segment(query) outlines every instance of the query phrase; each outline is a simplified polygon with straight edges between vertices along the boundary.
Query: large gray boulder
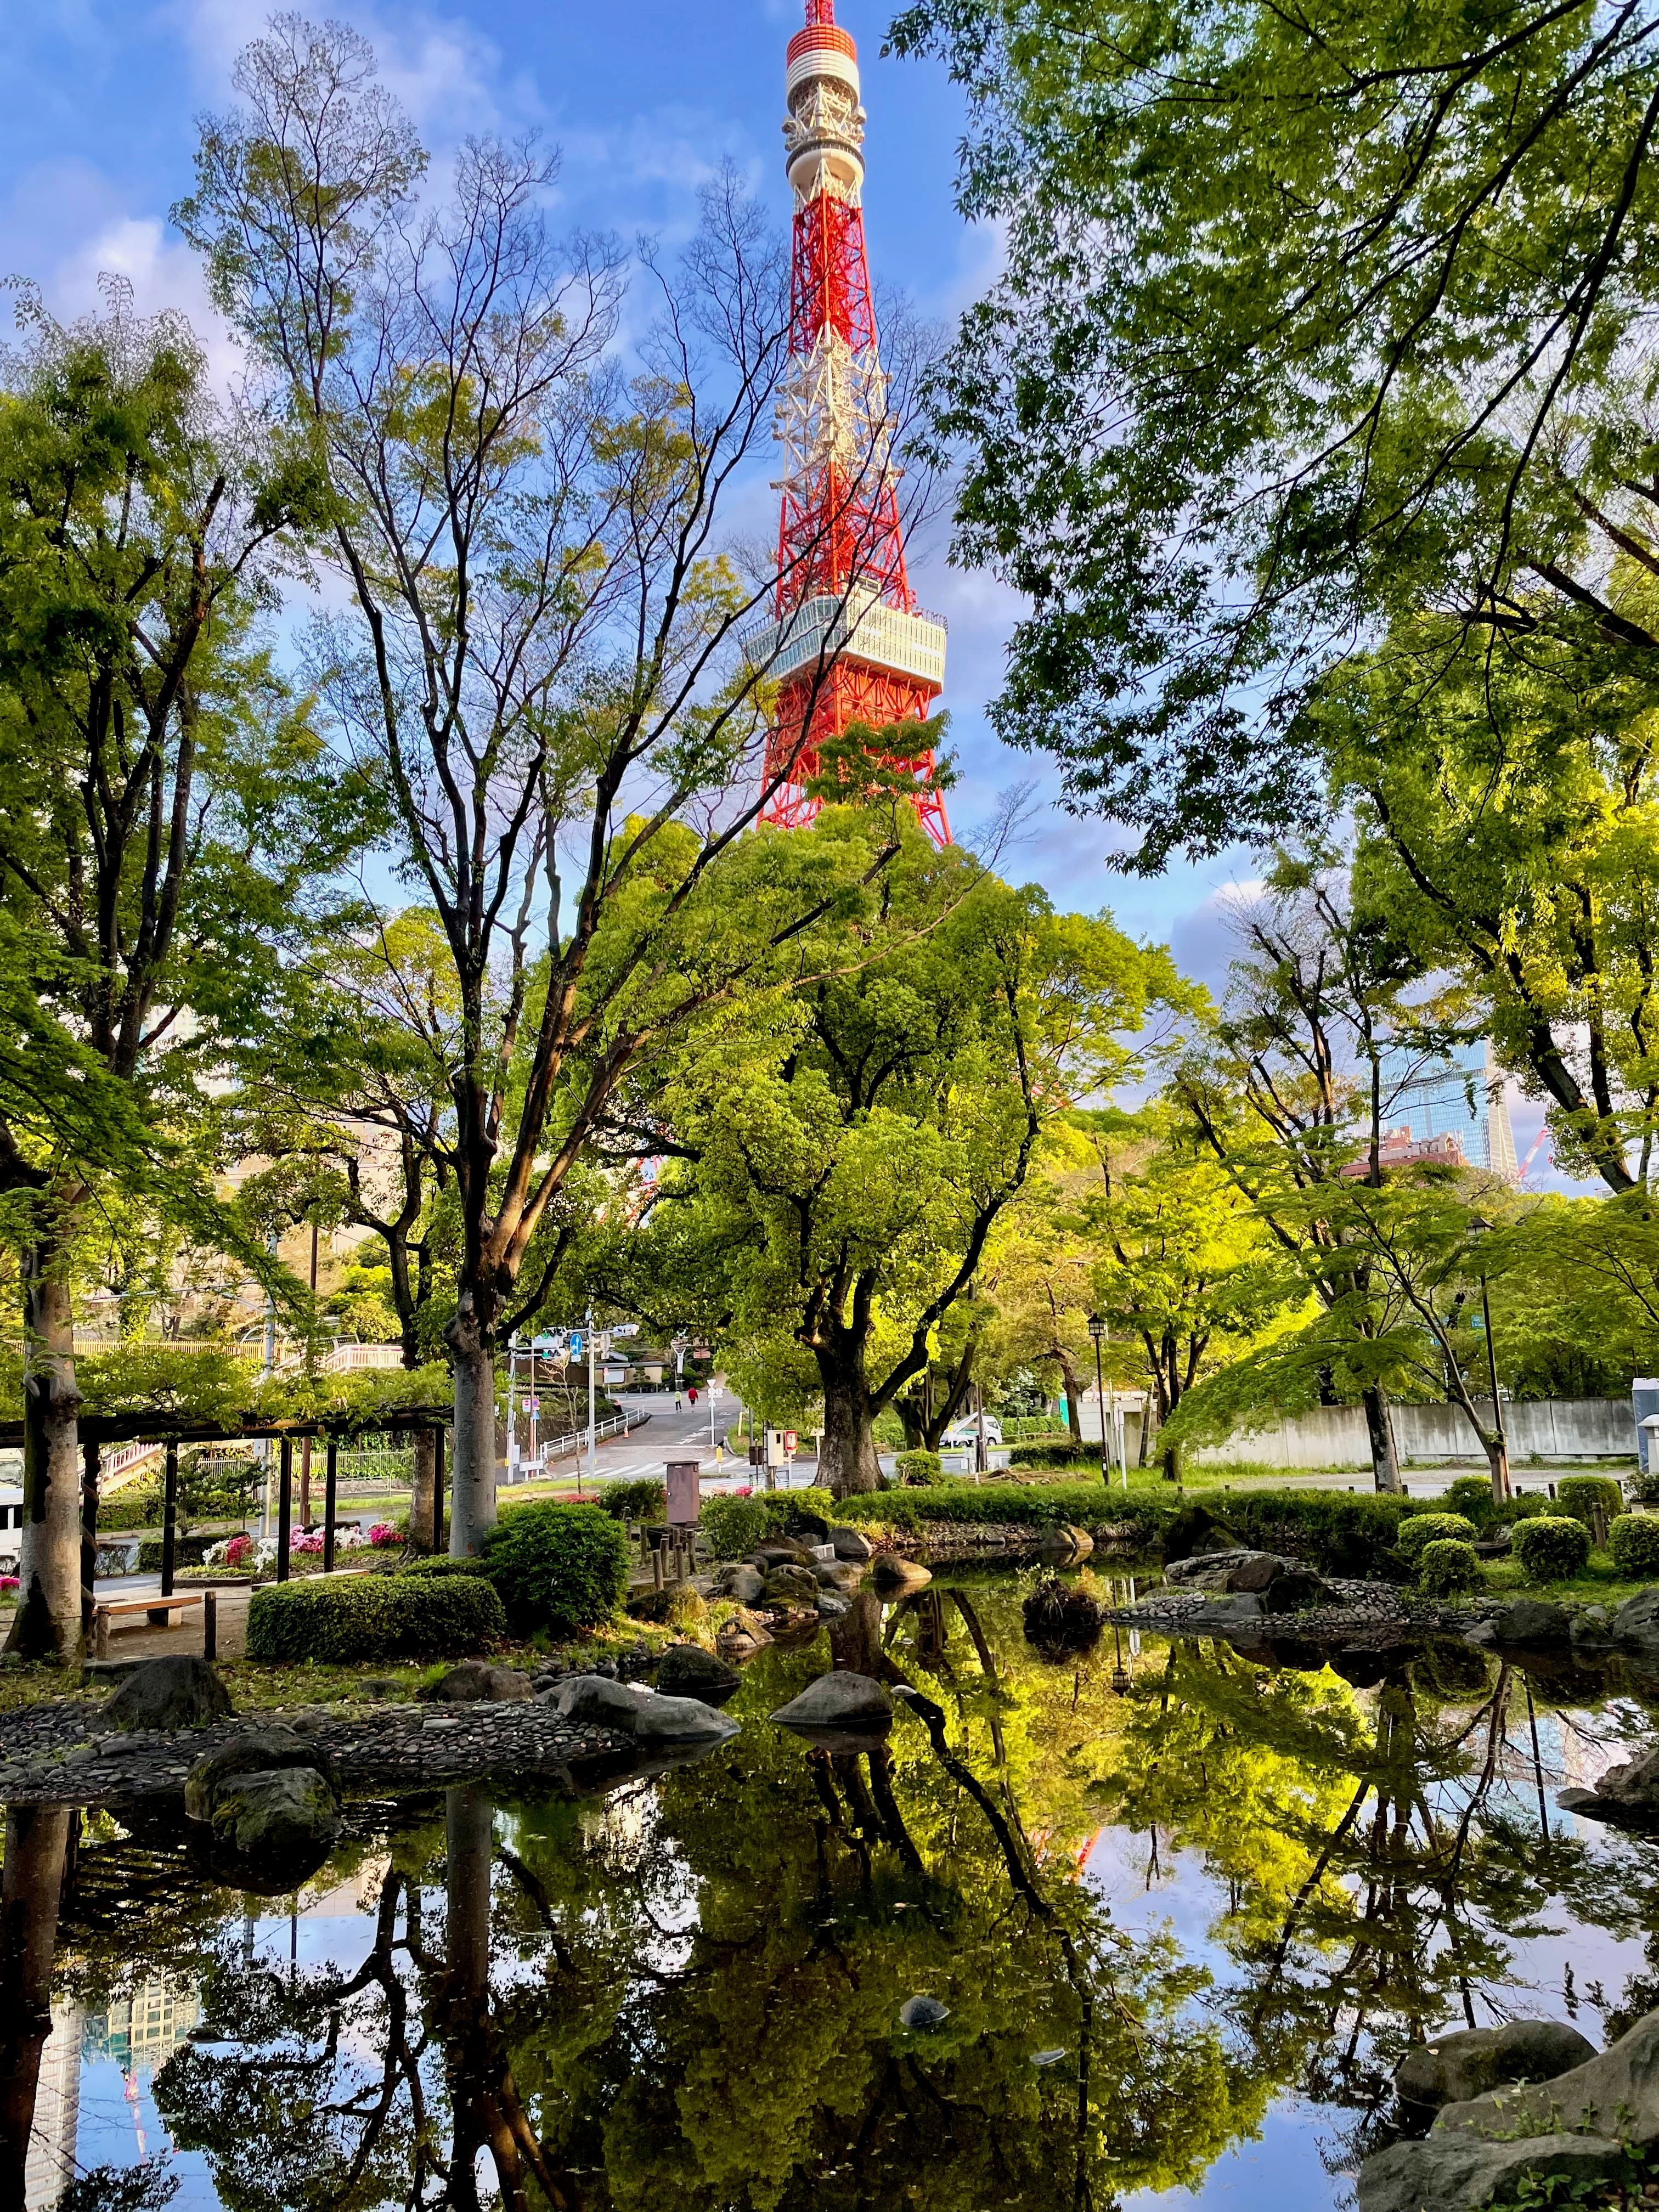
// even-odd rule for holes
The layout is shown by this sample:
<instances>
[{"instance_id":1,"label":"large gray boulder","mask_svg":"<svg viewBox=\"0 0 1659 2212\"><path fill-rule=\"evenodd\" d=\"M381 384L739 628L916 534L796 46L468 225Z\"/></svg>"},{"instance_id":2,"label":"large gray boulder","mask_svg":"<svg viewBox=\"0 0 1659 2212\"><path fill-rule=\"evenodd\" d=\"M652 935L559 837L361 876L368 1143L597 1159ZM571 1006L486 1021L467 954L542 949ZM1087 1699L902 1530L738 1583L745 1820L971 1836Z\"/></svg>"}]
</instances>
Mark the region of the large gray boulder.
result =
<instances>
[{"instance_id":1,"label":"large gray boulder","mask_svg":"<svg viewBox=\"0 0 1659 2212\"><path fill-rule=\"evenodd\" d=\"M1408 2052L1395 2072L1395 2087L1403 2102L1431 2108L1476 2099L1504 2084L1547 2081L1597 2057L1595 2046L1569 2024L1547 2020L1518 2020L1499 2027L1462 2030L1441 2035Z\"/></svg>"},{"instance_id":2,"label":"large gray boulder","mask_svg":"<svg viewBox=\"0 0 1659 2212\"><path fill-rule=\"evenodd\" d=\"M240 1773L225 1779L214 1796L210 1829L222 1864L229 1855L264 1878L302 1880L321 1863L337 1838L339 1826L338 1806L327 1780L315 1767L286 1767Z\"/></svg>"},{"instance_id":3,"label":"large gray boulder","mask_svg":"<svg viewBox=\"0 0 1659 2212\"><path fill-rule=\"evenodd\" d=\"M890 1725L894 1711L893 1699L884 1685L872 1678L848 1671L836 1671L819 1676L807 1689L773 1714L773 1720L792 1729L811 1730L879 1730Z\"/></svg>"},{"instance_id":4,"label":"large gray boulder","mask_svg":"<svg viewBox=\"0 0 1659 2212\"><path fill-rule=\"evenodd\" d=\"M515 1702L528 1699L536 1693L530 1676L521 1671L474 1659L454 1665L421 1694L425 1699L442 1703Z\"/></svg>"},{"instance_id":5,"label":"large gray boulder","mask_svg":"<svg viewBox=\"0 0 1659 2212\"><path fill-rule=\"evenodd\" d=\"M1283 1614L1320 1607L1340 1606L1346 1602L1341 1595L1312 1570L1291 1565L1272 1578L1262 1593L1263 1608L1271 1614Z\"/></svg>"},{"instance_id":6,"label":"large gray boulder","mask_svg":"<svg viewBox=\"0 0 1659 2212\"><path fill-rule=\"evenodd\" d=\"M639 1710L651 1692L598 1674L567 1676L544 1695L559 1718L633 1733Z\"/></svg>"},{"instance_id":7,"label":"large gray boulder","mask_svg":"<svg viewBox=\"0 0 1659 2212\"><path fill-rule=\"evenodd\" d=\"M1538 1647L1564 1645L1571 1641L1572 1619L1564 1607L1544 1600L1528 1598L1516 1601L1495 1617L1492 1624L1497 1643L1506 1645Z\"/></svg>"},{"instance_id":8,"label":"large gray boulder","mask_svg":"<svg viewBox=\"0 0 1659 2212\"><path fill-rule=\"evenodd\" d=\"M1640 1829L1650 1829L1654 1820L1659 1817L1659 1746L1636 1759L1612 1767L1604 1773L1594 1789L1571 1788L1558 1793L1557 1802L1561 1808Z\"/></svg>"},{"instance_id":9,"label":"large gray boulder","mask_svg":"<svg viewBox=\"0 0 1659 2212\"><path fill-rule=\"evenodd\" d=\"M724 1660L693 1644L683 1643L672 1645L664 1652L657 1668L656 1687L662 1696L696 1698L710 1705L720 1704L733 1692L741 1680L738 1671Z\"/></svg>"},{"instance_id":10,"label":"large gray boulder","mask_svg":"<svg viewBox=\"0 0 1659 2212\"><path fill-rule=\"evenodd\" d=\"M172 1731L200 1727L232 1717L234 1710L229 1693L213 1668L201 1658L185 1655L168 1655L141 1663L104 1707L100 1718L103 1727L126 1731L154 1730Z\"/></svg>"},{"instance_id":11,"label":"large gray boulder","mask_svg":"<svg viewBox=\"0 0 1659 2212\"><path fill-rule=\"evenodd\" d=\"M1037 1557L1046 1564L1061 1565L1088 1558L1094 1549L1093 1539L1086 1530L1066 1524L1051 1524L1043 1529L1036 1548Z\"/></svg>"},{"instance_id":12,"label":"large gray boulder","mask_svg":"<svg viewBox=\"0 0 1659 2212\"><path fill-rule=\"evenodd\" d=\"M865 1571L861 1566L852 1563L836 1560L816 1562L812 1571L821 1587L847 1592L856 1590L863 1582Z\"/></svg>"},{"instance_id":13,"label":"large gray boulder","mask_svg":"<svg viewBox=\"0 0 1659 2212\"><path fill-rule=\"evenodd\" d=\"M1609 1632L1615 1642L1640 1649L1659 1649L1659 1586L1644 1589L1620 1607L1613 1617Z\"/></svg>"},{"instance_id":14,"label":"large gray boulder","mask_svg":"<svg viewBox=\"0 0 1659 2212\"><path fill-rule=\"evenodd\" d=\"M185 1818L199 1825L210 1826L221 1791L242 1775L292 1769L318 1771L337 1797L340 1787L338 1775L319 1744L281 1724L252 1725L228 1744L195 1761L184 1787Z\"/></svg>"},{"instance_id":15,"label":"large gray boulder","mask_svg":"<svg viewBox=\"0 0 1659 2212\"><path fill-rule=\"evenodd\" d=\"M1518 2176L1527 2172L1590 2179L1618 2172L1625 2154L1617 2141L1595 2135L1561 2135L1526 2141L1481 2141L1466 2135L1443 2134L1437 2128L1421 2142L1401 2141L1364 2160L1358 2179L1358 2212L1471 2212L1511 2196Z\"/></svg>"},{"instance_id":16,"label":"large gray boulder","mask_svg":"<svg viewBox=\"0 0 1659 2212\"><path fill-rule=\"evenodd\" d=\"M1181 1615L1180 1626L1182 1632L1230 1633L1255 1626L1261 1620L1265 1609L1262 1596L1250 1592L1212 1598Z\"/></svg>"},{"instance_id":17,"label":"large gray boulder","mask_svg":"<svg viewBox=\"0 0 1659 2212\"><path fill-rule=\"evenodd\" d=\"M844 1526L833 1526L829 1528L826 1540L834 1547L837 1559L857 1564L866 1562L873 1556L873 1547L866 1537L857 1529Z\"/></svg>"},{"instance_id":18,"label":"large gray boulder","mask_svg":"<svg viewBox=\"0 0 1659 2212\"><path fill-rule=\"evenodd\" d=\"M1643 2145L1659 2141L1659 2012L1646 2016L1625 2036L1591 2059L1548 2080L1527 2086L1508 2087L1473 2100L1446 2104L1436 2122L1433 2135L1446 2131L1493 2142L1577 2130L1601 2133Z\"/></svg>"},{"instance_id":19,"label":"large gray boulder","mask_svg":"<svg viewBox=\"0 0 1659 2212\"><path fill-rule=\"evenodd\" d=\"M696 1697L675 1697L659 1694L639 1700L632 1731L638 1744L659 1749L676 1751L711 1748L739 1733L738 1722Z\"/></svg>"},{"instance_id":20,"label":"large gray boulder","mask_svg":"<svg viewBox=\"0 0 1659 2212\"><path fill-rule=\"evenodd\" d=\"M721 1571L716 1580L716 1595L732 1600L745 1608L758 1605L763 1598L765 1576L762 1570L747 1561L732 1563Z\"/></svg>"}]
</instances>

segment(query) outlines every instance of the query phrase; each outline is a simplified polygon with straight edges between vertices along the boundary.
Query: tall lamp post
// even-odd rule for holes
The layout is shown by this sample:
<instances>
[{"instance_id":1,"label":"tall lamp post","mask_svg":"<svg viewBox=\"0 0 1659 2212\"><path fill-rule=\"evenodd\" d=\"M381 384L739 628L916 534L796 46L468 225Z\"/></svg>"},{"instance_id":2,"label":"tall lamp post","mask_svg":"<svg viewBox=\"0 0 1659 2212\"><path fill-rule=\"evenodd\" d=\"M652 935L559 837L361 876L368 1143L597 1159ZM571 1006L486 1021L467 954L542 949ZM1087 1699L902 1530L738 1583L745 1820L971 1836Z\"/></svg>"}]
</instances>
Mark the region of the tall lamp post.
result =
<instances>
[{"instance_id":1,"label":"tall lamp post","mask_svg":"<svg viewBox=\"0 0 1659 2212\"><path fill-rule=\"evenodd\" d=\"M1109 1484L1110 1478L1109 1453L1102 1359L1102 1349L1105 1331L1104 1320L1098 1313L1091 1313L1087 1316L1086 1326L1093 1343L1097 1370L1097 1395L1101 1430L1101 1470L1103 1484Z\"/></svg>"},{"instance_id":2,"label":"tall lamp post","mask_svg":"<svg viewBox=\"0 0 1659 2212\"><path fill-rule=\"evenodd\" d=\"M1506 1433L1497 1368L1488 1292L1488 1279L1484 1266L1478 1258L1477 1264L1480 1291L1483 1326L1498 1449L1492 1468L1492 1479L1494 1499L1500 1504L1511 1495ZM1468 1224L1468 1237L1478 1255L1484 1240L1492 1233L1492 1224L1477 1215Z\"/></svg>"}]
</instances>

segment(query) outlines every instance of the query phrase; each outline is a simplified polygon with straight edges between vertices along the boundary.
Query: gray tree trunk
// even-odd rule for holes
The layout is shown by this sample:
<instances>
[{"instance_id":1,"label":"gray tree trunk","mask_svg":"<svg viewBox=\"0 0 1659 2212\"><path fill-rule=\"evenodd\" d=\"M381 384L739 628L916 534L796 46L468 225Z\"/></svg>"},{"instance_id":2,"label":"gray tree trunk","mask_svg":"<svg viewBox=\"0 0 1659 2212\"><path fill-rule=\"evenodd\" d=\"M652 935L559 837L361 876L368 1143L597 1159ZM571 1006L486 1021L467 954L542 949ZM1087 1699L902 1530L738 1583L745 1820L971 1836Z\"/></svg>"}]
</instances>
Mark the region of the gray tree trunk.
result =
<instances>
[{"instance_id":1,"label":"gray tree trunk","mask_svg":"<svg viewBox=\"0 0 1659 2212\"><path fill-rule=\"evenodd\" d=\"M81 1563L82 1484L72 1311L65 1254L56 1239L43 1239L29 1248L23 1259L25 1344L23 1512L18 1601L8 1646L25 1658L72 1663L82 1656Z\"/></svg>"},{"instance_id":2,"label":"gray tree trunk","mask_svg":"<svg viewBox=\"0 0 1659 2212\"><path fill-rule=\"evenodd\" d=\"M451 1485L449 1554L459 1558L477 1555L485 1534L496 1522L495 1406L493 1357L476 1324L462 1316L450 1331L453 1353L453 1465Z\"/></svg>"}]
</instances>

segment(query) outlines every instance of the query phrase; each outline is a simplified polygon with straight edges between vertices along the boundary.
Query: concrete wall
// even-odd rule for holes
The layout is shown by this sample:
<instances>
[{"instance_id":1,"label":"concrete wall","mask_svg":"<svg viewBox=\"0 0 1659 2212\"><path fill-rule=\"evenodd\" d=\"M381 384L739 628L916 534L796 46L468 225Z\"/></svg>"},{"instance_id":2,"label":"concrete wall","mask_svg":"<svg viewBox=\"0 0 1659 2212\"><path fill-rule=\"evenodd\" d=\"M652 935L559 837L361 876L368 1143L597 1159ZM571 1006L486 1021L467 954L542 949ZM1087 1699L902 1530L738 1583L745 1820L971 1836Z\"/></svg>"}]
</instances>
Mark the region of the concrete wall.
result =
<instances>
[{"instance_id":1,"label":"concrete wall","mask_svg":"<svg viewBox=\"0 0 1659 2212\"><path fill-rule=\"evenodd\" d=\"M1629 1400L1505 1401L1504 1414L1513 1462L1635 1458L1638 1437ZM1256 1431L1237 1433L1220 1445L1189 1450L1187 1461L1200 1465L1253 1461L1281 1467L1316 1468L1370 1466L1369 1439L1360 1407L1320 1407ZM1396 1447L1402 1462L1433 1465L1463 1462L1484 1468L1486 1458L1465 1416L1454 1405L1401 1403L1392 1407ZM1100 1406L1091 1389L1079 1406L1084 1438L1098 1440L1101 1427ZM1131 1411L1127 1421L1128 1458L1135 1464L1139 1438L1139 1413ZM1490 1401L1476 1401L1483 1419L1490 1420Z\"/></svg>"}]
</instances>

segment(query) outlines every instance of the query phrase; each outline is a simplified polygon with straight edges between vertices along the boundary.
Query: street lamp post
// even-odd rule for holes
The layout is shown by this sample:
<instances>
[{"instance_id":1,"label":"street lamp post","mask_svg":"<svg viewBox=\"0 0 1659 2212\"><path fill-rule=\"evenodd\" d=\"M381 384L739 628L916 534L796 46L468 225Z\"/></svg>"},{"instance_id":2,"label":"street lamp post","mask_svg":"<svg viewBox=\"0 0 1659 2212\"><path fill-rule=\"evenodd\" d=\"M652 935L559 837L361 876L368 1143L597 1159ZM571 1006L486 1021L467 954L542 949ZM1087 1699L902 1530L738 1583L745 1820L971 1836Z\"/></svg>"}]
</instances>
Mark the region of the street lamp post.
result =
<instances>
[{"instance_id":1,"label":"street lamp post","mask_svg":"<svg viewBox=\"0 0 1659 2212\"><path fill-rule=\"evenodd\" d=\"M1496 1361L1488 1293L1488 1279L1483 1266L1479 1268L1483 1327L1498 1449L1493 1461L1492 1479L1494 1499L1501 1504L1511 1495L1506 1434ZM1478 1216L1469 1223L1469 1236L1477 1246L1491 1233L1492 1224Z\"/></svg>"},{"instance_id":2,"label":"street lamp post","mask_svg":"<svg viewBox=\"0 0 1659 2212\"><path fill-rule=\"evenodd\" d=\"M1109 1454L1102 1360L1102 1348L1105 1330L1103 1317L1092 1312L1087 1318L1086 1326L1093 1343L1097 1369L1097 1378L1101 1428L1101 1469L1103 1484L1109 1484Z\"/></svg>"}]
</instances>

